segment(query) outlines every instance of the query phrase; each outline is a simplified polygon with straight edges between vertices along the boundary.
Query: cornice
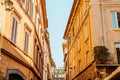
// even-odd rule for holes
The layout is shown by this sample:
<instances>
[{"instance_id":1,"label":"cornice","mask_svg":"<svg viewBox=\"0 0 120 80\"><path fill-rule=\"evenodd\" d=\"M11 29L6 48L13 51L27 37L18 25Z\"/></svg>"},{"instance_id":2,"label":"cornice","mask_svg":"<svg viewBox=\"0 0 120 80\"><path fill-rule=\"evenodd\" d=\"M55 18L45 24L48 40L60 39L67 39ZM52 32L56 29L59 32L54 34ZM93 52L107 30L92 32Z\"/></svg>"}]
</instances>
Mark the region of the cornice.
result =
<instances>
[{"instance_id":1,"label":"cornice","mask_svg":"<svg viewBox=\"0 0 120 80\"><path fill-rule=\"evenodd\" d=\"M46 5L46 0L40 0L42 10L42 14L43 18L44 28L48 28L48 22L47 18Z\"/></svg>"},{"instance_id":2,"label":"cornice","mask_svg":"<svg viewBox=\"0 0 120 80\"><path fill-rule=\"evenodd\" d=\"M73 17L74 19L75 13L76 12L78 5L79 7L80 0L74 0L73 5L71 10L70 15L68 19L67 25L65 30L63 38L66 39L67 39L67 35L69 31L71 23L73 22Z\"/></svg>"}]
</instances>

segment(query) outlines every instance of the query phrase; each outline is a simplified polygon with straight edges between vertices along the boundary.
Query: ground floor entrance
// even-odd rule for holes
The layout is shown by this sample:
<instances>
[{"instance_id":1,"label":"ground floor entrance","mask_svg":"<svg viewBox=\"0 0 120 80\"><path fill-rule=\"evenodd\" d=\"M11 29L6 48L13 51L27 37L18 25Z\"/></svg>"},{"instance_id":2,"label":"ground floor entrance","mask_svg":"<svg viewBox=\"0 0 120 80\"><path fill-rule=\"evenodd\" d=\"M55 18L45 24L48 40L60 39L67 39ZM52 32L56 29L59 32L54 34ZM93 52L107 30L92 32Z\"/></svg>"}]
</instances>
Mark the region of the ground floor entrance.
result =
<instances>
[{"instance_id":1,"label":"ground floor entrance","mask_svg":"<svg viewBox=\"0 0 120 80\"><path fill-rule=\"evenodd\" d=\"M10 73L9 78L8 80L24 80L20 75L16 74L11 74Z\"/></svg>"},{"instance_id":2,"label":"ground floor entrance","mask_svg":"<svg viewBox=\"0 0 120 80\"><path fill-rule=\"evenodd\" d=\"M7 72L7 80L25 80L25 77L23 73L18 69L8 69Z\"/></svg>"}]
</instances>

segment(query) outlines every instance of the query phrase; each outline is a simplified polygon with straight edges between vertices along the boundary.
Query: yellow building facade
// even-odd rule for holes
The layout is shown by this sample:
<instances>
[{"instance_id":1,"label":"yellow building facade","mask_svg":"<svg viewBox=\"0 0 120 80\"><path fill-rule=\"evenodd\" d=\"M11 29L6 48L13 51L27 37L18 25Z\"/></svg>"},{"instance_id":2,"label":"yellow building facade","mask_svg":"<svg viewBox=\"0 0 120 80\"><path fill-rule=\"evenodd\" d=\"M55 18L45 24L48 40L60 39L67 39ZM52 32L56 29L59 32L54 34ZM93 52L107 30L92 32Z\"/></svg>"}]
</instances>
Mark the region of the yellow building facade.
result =
<instances>
[{"instance_id":1,"label":"yellow building facade","mask_svg":"<svg viewBox=\"0 0 120 80\"><path fill-rule=\"evenodd\" d=\"M48 26L46 13L46 9L45 0L5 0L1 0L0 3L0 80L43 80L44 58L44 45L45 35L47 34L45 31ZM11 7L12 8L7 7L7 4L9 1L13 3Z\"/></svg>"},{"instance_id":2,"label":"yellow building facade","mask_svg":"<svg viewBox=\"0 0 120 80\"><path fill-rule=\"evenodd\" d=\"M63 39L64 38L66 40L64 44L63 43L64 59L64 63L66 75L66 80L99 80L103 79L107 76L119 66L119 51L116 49L119 49L120 38L116 37L120 34L119 27L119 15L120 7L119 5L120 1L118 0L75 0L73 4L66 28ZM95 46L106 46L108 49L110 53L108 62L105 64L99 64L95 62L94 57L94 52L93 50ZM67 52L64 50L67 49ZM64 46L67 45L67 47Z\"/></svg>"}]
</instances>

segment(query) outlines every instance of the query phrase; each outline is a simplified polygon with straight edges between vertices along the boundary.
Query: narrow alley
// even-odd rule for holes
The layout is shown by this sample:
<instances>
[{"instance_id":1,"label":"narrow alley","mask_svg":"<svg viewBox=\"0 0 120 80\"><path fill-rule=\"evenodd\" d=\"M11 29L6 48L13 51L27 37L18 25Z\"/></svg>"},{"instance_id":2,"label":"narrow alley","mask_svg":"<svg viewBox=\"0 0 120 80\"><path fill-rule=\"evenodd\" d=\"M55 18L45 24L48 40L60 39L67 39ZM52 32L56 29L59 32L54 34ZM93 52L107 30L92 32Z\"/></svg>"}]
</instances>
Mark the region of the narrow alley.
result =
<instances>
[{"instance_id":1,"label":"narrow alley","mask_svg":"<svg viewBox=\"0 0 120 80\"><path fill-rule=\"evenodd\" d=\"M0 80L120 80L120 22L120 0L0 0Z\"/></svg>"}]
</instances>

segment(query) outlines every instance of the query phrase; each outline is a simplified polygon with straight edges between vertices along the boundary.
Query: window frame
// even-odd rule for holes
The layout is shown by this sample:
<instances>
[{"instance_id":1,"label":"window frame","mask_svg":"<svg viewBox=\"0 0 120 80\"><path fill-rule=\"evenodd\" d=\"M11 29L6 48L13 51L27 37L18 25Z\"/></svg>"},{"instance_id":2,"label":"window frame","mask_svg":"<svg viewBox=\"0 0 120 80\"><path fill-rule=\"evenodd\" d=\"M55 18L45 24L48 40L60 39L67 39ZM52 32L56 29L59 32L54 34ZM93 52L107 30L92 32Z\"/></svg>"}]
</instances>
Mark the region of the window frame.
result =
<instances>
[{"instance_id":1,"label":"window frame","mask_svg":"<svg viewBox=\"0 0 120 80\"><path fill-rule=\"evenodd\" d=\"M32 0L27 0L25 1L26 5L25 4L26 8L25 6L26 11L31 18L33 18L33 8L34 4L33 4Z\"/></svg>"},{"instance_id":2,"label":"window frame","mask_svg":"<svg viewBox=\"0 0 120 80\"><path fill-rule=\"evenodd\" d=\"M24 34L25 32L24 40L24 50L27 54L29 50L29 44L30 34L29 30L25 29L25 30ZM26 44L26 36L28 35L27 42ZM26 34L27 32L27 35ZM27 51L26 52L26 50L27 50Z\"/></svg>"},{"instance_id":3,"label":"window frame","mask_svg":"<svg viewBox=\"0 0 120 80\"><path fill-rule=\"evenodd\" d=\"M86 65L87 67L90 63L90 52L88 50L86 53Z\"/></svg>"},{"instance_id":4,"label":"window frame","mask_svg":"<svg viewBox=\"0 0 120 80\"><path fill-rule=\"evenodd\" d=\"M19 25L19 19L15 15L12 15L12 21L11 21L11 33L10 33L10 39L14 43L16 44L16 41L17 41L18 25ZM14 27L13 27L13 18L15 22L14 22ZM16 22L18 23L16 24ZM16 25L17 25L17 26ZM15 27L16 26L16 27Z\"/></svg>"},{"instance_id":5,"label":"window frame","mask_svg":"<svg viewBox=\"0 0 120 80\"><path fill-rule=\"evenodd\" d=\"M117 62L119 65L120 63L118 60L118 54L116 49L117 49L118 46L120 50L120 43L114 43L115 50ZM117 44L117 48L116 46Z\"/></svg>"},{"instance_id":6,"label":"window frame","mask_svg":"<svg viewBox=\"0 0 120 80\"><path fill-rule=\"evenodd\" d=\"M78 67L79 71L78 72L82 71L81 70L81 60L79 60L78 63Z\"/></svg>"},{"instance_id":7,"label":"window frame","mask_svg":"<svg viewBox=\"0 0 120 80\"><path fill-rule=\"evenodd\" d=\"M111 25L112 23L112 28L116 29L114 28L120 28L120 26L118 22L118 17L117 13L120 13L120 12L114 11L112 11L111 14L111 20L112 18L111 22L112 21Z\"/></svg>"}]
</instances>

